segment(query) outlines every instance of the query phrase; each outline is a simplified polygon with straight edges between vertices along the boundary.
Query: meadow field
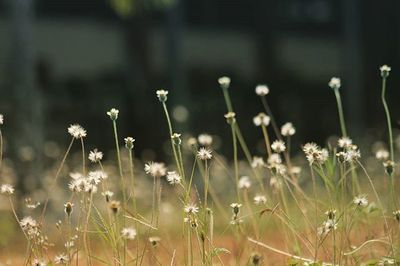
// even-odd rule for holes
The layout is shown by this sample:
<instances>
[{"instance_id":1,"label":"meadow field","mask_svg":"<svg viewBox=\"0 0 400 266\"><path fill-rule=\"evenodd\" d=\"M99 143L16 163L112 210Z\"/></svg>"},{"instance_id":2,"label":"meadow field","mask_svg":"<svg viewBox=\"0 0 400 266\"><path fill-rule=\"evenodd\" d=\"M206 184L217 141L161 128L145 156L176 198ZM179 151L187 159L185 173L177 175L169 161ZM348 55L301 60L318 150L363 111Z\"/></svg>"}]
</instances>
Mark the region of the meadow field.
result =
<instances>
[{"instance_id":1,"label":"meadow field","mask_svg":"<svg viewBox=\"0 0 400 266\"><path fill-rule=\"evenodd\" d=\"M70 140L68 146L58 148L62 151L55 165L46 171L41 187L33 191L19 191L14 174L9 151L4 149L5 143L14 136L7 134L7 114L0 115L0 170L1 176L0 265L251 265L398 265L400 261L400 210L397 153L400 147L400 138L392 131L392 118L386 100L386 90L390 88L391 67L385 65L376 70L377 84L381 82L381 98L376 100L385 111L385 141L374 141L367 143L354 143L348 132L352 125L346 123L346 110L342 108L341 79L333 77L323 89L337 104L337 112L340 122L334 135L321 144L306 139L301 146L290 145L296 136L296 125L290 122L276 121L268 101L270 90L267 85L255 85L254 100L260 107L260 113L244 119L251 119L264 144L263 153L253 154L254 149L247 144L246 133L237 120L239 114L231 102L236 94L229 77L220 77L215 84L226 104L226 113L216 113L215 117L225 117L227 130L232 138L223 140L231 145L231 153L222 153L216 144L219 136L204 133L194 137L187 132L176 132L170 115L169 100L174 94L162 89L154 91L154 101L158 101L160 106L158 116L164 116L168 128L163 139L153 139L160 145L168 141L167 152L155 158L168 158L164 161L144 161L135 155L135 133L119 131L118 118L125 115L116 107L97 115L109 116L109 124L102 126L114 134L114 138L103 141L115 144L115 149L108 151L97 149L88 149L84 141L91 136L76 116L76 124L66 125L65 138ZM150 122L142 127L158 128ZM204 127L204 132L212 130Z\"/></svg>"}]
</instances>

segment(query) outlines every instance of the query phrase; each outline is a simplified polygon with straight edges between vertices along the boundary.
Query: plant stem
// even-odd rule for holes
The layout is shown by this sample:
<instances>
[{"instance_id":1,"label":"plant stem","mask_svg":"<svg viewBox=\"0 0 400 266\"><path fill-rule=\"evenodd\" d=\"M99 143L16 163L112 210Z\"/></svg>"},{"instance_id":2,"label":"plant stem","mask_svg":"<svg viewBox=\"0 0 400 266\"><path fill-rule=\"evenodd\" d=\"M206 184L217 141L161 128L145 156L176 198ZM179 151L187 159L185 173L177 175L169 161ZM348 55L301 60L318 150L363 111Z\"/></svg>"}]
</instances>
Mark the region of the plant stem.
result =
<instances>
[{"instance_id":1,"label":"plant stem","mask_svg":"<svg viewBox=\"0 0 400 266\"><path fill-rule=\"evenodd\" d=\"M124 205L126 202L125 187L125 183L123 174L121 158L119 145L117 127L116 120L113 120L113 126L114 136L116 148L117 156L119 171L121 182L122 187L123 203Z\"/></svg>"},{"instance_id":2,"label":"plant stem","mask_svg":"<svg viewBox=\"0 0 400 266\"><path fill-rule=\"evenodd\" d=\"M282 137L280 133L279 129L277 125L272 112L268 104L265 96L262 96L261 99L262 103L267 114L271 119L271 123L272 125L277 138L280 140L282 139Z\"/></svg>"},{"instance_id":3,"label":"plant stem","mask_svg":"<svg viewBox=\"0 0 400 266\"><path fill-rule=\"evenodd\" d=\"M231 124L231 128L233 143L234 163L235 179L235 183L237 198L237 203L239 203L241 202L240 197L240 193L238 185L239 183L239 179L238 160L237 141L236 135L235 128L234 129L236 121Z\"/></svg>"},{"instance_id":4,"label":"plant stem","mask_svg":"<svg viewBox=\"0 0 400 266\"><path fill-rule=\"evenodd\" d=\"M340 94L339 89L334 89L334 91L337 103L338 111L340 122L341 129L342 135L343 137L347 137L347 131L346 129L344 117L342 103Z\"/></svg>"}]
</instances>

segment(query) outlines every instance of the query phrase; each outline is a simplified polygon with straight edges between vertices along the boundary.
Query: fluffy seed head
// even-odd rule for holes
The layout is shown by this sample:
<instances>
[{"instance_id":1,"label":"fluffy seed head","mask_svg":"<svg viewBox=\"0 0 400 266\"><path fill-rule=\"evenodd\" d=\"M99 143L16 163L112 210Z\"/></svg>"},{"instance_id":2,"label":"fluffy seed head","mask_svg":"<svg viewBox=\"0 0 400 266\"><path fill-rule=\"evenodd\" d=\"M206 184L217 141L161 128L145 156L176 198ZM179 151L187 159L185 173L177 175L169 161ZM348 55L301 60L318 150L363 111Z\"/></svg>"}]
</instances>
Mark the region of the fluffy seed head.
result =
<instances>
[{"instance_id":1,"label":"fluffy seed head","mask_svg":"<svg viewBox=\"0 0 400 266\"><path fill-rule=\"evenodd\" d=\"M92 152L91 150L88 157L91 162L96 163L100 162L101 161L103 157L103 153L102 152L97 150L98 149L94 149Z\"/></svg>"},{"instance_id":2,"label":"fluffy seed head","mask_svg":"<svg viewBox=\"0 0 400 266\"><path fill-rule=\"evenodd\" d=\"M212 151L209 149L202 147L202 149L201 147L197 153L197 157L201 160L210 160L212 157Z\"/></svg>"},{"instance_id":3,"label":"fluffy seed head","mask_svg":"<svg viewBox=\"0 0 400 266\"><path fill-rule=\"evenodd\" d=\"M14 193L15 189L9 184L2 184L0 188L0 193L3 194L10 195Z\"/></svg>"},{"instance_id":4,"label":"fluffy seed head","mask_svg":"<svg viewBox=\"0 0 400 266\"><path fill-rule=\"evenodd\" d=\"M181 178L179 174L176 173L176 171L170 171L169 173L168 171L166 178L169 183L169 184L174 185L179 184L181 182Z\"/></svg>"},{"instance_id":5,"label":"fluffy seed head","mask_svg":"<svg viewBox=\"0 0 400 266\"><path fill-rule=\"evenodd\" d=\"M83 138L87 136L87 133L85 129L78 124L72 124L74 125L70 125L69 129L68 127L68 132L73 138L78 139Z\"/></svg>"},{"instance_id":6,"label":"fluffy seed head","mask_svg":"<svg viewBox=\"0 0 400 266\"><path fill-rule=\"evenodd\" d=\"M251 186L251 182L249 177L247 176L242 176L239 180L238 185L239 189L249 189Z\"/></svg>"},{"instance_id":7,"label":"fluffy seed head","mask_svg":"<svg viewBox=\"0 0 400 266\"><path fill-rule=\"evenodd\" d=\"M166 175L167 170L164 163L156 162L150 162L146 164L144 169L146 173L154 177L158 177L159 178Z\"/></svg>"}]
</instances>

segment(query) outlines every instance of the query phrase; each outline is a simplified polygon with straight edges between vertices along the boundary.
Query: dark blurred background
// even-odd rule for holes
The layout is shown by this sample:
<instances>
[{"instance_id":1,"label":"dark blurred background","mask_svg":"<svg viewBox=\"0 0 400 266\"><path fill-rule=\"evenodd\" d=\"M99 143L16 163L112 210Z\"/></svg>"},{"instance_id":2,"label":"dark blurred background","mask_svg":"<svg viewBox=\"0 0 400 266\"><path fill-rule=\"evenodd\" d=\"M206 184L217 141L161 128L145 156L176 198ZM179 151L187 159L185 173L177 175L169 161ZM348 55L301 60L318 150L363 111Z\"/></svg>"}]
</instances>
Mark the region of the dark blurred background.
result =
<instances>
[{"instance_id":1,"label":"dark blurred background","mask_svg":"<svg viewBox=\"0 0 400 266\"><path fill-rule=\"evenodd\" d=\"M161 106L155 96L155 89L166 89L170 91L168 104L174 117L174 123L179 132L189 132L194 135L204 132L229 137L229 130L223 115L226 111L221 91L217 84L217 78L225 74L232 78L231 93L239 121L250 144L254 145L261 136L259 130L252 126L251 118L264 109L253 88L260 83L268 84L271 92L268 98L279 125L291 120L297 129L296 145L312 140L322 142L330 135L340 133L334 96L327 84L332 76L342 77L342 95L345 107L345 114L351 136L357 141L370 131L379 139L386 139L384 114L380 99L380 79L378 67L385 63L393 67L389 82L388 98L394 121L398 120L400 108L399 100L400 1L392 0L192 0L0 0L0 113L5 114L6 120L3 128L10 147L31 147L35 154L41 154L45 142L49 140L67 144L69 139L65 130L70 123L79 123L88 130L87 146L108 150L113 148L111 121L104 113L113 106L120 109L119 129L121 137L130 135L137 139L136 150L138 155L147 148L161 151L162 142L168 139L167 128ZM18 157L17 149L8 149L8 156ZM231 144L222 142L221 150L229 151Z\"/></svg>"}]
</instances>

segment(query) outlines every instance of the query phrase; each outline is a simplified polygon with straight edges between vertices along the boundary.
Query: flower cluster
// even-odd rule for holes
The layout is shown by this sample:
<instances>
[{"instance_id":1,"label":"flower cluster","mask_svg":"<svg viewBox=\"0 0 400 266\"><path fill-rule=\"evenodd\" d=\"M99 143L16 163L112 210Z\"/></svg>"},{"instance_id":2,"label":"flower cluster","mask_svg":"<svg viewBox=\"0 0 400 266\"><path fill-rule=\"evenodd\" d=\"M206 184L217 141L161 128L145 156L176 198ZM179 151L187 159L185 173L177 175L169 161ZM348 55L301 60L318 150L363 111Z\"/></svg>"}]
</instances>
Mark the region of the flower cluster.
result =
<instances>
[{"instance_id":1,"label":"flower cluster","mask_svg":"<svg viewBox=\"0 0 400 266\"><path fill-rule=\"evenodd\" d=\"M146 174L148 174L154 177L159 178L165 176L167 172L167 170L164 163L156 162L150 162L146 164L144 169Z\"/></svg>"},{"instance_id":2,"label":"flower cluster","mask_svg":"<svg viewBox=\"0 0 400 266\"><path fill-rule=\"evenodd\" d=\"M338 147L342 150L338 152L337 153L336 155L340 163L347 162L353 162L357 160L361 157L361 154L357 146L353 144L352 140L347 137L343 137L338 140Z\"/></svg>"},{"instance_id":3,"label":"flower cluster","mask_svg":"<svg viewBox=\"0 0 400 266\"><path fill-rule=\"evenodd\" d=\"M307 161L308 161L310 165L315 164L321 164L325 163L329 156L328 150L324 149L325 148L320 148L317 144L313 143L308 143L303 146L303 152L305 153Z\"/></svg>"}]
</instances>

